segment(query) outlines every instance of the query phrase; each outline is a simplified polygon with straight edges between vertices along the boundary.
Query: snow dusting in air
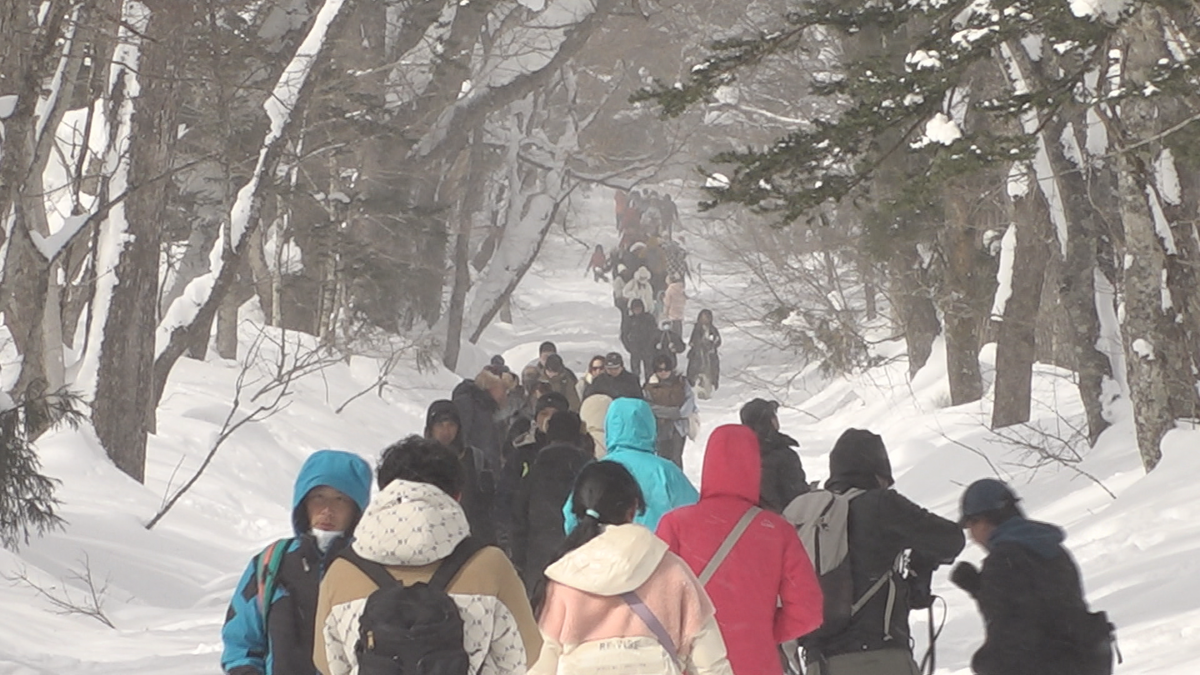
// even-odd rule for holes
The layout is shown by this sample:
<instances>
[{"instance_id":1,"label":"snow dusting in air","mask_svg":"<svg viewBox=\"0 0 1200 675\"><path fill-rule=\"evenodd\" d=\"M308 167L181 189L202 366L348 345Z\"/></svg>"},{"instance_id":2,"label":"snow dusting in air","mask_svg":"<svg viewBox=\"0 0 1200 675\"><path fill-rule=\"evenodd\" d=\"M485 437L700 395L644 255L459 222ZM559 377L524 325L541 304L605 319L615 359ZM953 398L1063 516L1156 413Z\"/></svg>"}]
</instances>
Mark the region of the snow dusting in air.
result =
<instances>
[{"instance_id":1,"label":"snow dusting in air","mask_svg":"<svg viewBox=\"0 0 1200 675\"><path fill-rule=\"evenodd\" d=\"M219 671L222 626L228 601L247 562L268 543L288 533L292 479L307 456L320 448L350 449L373 463L385 446L423 428L425 408L500 353L511 365L534 359L540 341L554 339L567 365L579 372L591 355L619 348L619 314L611 301L610 286L579 274L593 244L615 245L611 191L597 188L572 203L570 232L554 228L512 302L513 324L491 324L476 346L465 342L458 372L404 360L375 387L386 359L355 355L295 381L288 409L235 431L196 485L153 531L143 525L199 466L227 415L250 348L262 336L264 317L255 300L241 307L239 360L181 358L167 383L148 450L145 485L137 484L113 467L90 430L56 430L37 441L44 471L58 480L66 529L32 541L18 552L0 551L0 572L79 599L86 593L82 572L107 583L101 602L114 629L86 616L61 614L28 583L0 583L5 619L0 635L0 673L27 675L205 675ZM1130 405L1117 379L1105 385L1105 408L1112 424L1091 448L1074 432L1087 424L1072 372L1045 363L1034 366L1030 424L995 432L989 429L996 369L994 344L980 351L985 397L974 403L950 406L945 341L938 337L928 363L911 377L902 342L885 327L871 341L881 364L854 375L830 377L764 338L759 325L733 321L749 296L749 276L721 256L724 224L698 214L693 199L679 199L692 265L686 331L699 308L711 308L723 336L721 389L700 403L701 431L684 451L684 471L699 483L706 439L717 425L737 422L739 407L754 396L778 400L781 429L800 441L798 452L810 480L825 481L831 445L847 427L869 428L884 437L900 492L937 515L956 519L962 487L980 477L999 477L1014 487L1031 517L1063 526L1089 602L1116 623L1125 663L1116 669L1122 675L1193 675L1200 648L1200 500L1195 499L1200 473L1200 431L1185 423L1165 435L1162 464L1148 476L1141 467ZM946 601L935 610L938 675L967 675L984 631L975 602L948 582L948 567L936 571L932 590ZM320 348L315 338L275 328L248 372L269 372L280 351L290 355ZM1097 272L1097 299L1105 342L1115 338L1112 287ZM910 614L917 657L926 650L927 613ZM1061 453L1061 463L1030 460L1029 444ZM1140 358L1154 358L1154 346L1143 338L1133 345ZM970 543L961 558L978 564L985 552Z\"/></svg>"}]
</instances>

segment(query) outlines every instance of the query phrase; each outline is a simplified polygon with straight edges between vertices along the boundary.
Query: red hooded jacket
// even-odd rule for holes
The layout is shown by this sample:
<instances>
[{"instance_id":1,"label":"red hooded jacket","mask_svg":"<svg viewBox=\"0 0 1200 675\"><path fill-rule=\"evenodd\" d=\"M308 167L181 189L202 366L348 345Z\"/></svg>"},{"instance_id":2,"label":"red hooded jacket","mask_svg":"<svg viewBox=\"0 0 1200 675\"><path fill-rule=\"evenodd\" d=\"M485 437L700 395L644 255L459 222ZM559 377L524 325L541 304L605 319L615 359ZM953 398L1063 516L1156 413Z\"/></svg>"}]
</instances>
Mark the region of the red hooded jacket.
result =
<instances>
[{"instance_id":1,"label":"red hooded jacket","mask_svg":"<svg viewBox=\"0 0 1200 675\"><path fill-rule=\"evenodd\" d=\"M716 609L716 618L726 644L729 660L736 675L781 675L783 671L776 645L814 631L822 623L823 599L812 565L793 527L779 515L766 511L758 514L705 587ZM723 425L712 432L704 459L700 503L668 512L658 524L657 535L699 575L746 511L759 502L761 460L757 438L750 428L740 425Z\"/></svg>"}]
</instances>

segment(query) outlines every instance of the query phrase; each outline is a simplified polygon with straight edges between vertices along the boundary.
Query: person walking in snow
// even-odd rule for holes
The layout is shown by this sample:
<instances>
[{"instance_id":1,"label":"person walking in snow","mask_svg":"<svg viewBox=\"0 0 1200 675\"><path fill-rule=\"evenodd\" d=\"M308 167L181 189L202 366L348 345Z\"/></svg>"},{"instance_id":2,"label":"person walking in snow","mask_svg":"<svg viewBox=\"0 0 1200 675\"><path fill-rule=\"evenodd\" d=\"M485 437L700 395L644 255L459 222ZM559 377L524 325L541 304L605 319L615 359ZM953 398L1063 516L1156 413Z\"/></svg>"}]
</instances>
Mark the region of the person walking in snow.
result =
<instances>
[{"instance_id":1,"label":"person walking in snow","mask_svg":"<svg viewBox=\"0 0 1200 675\"><path fill-rule=\"evenodd\" d=\"M546 362L550 355L557 354L557 348L554 342L548 341L544 341L539 346L538 357L526 364L522 370L521 384L528 390L534 382L544 378Z\"/></svg>"},{"instance_id":2,"label":"person walking in snow","mask_svg":"<svg viewBox=\"0 0 1200 675\"><path fill-rule=\"evenodd\" d=\"M294 485L291 522L295 537L276 541L252 559L235 588L221 632L223 647L220 666L227 675L289 675L295 673L313 673L314 626L311 619L316 609L319 583L328 565L351 540L370 496L371 471L367 462L352 453L333 450L321 450L310 455L301 468Z\"/></svg>"},{"instance_id":3,"label":"person walking in snow","mask_svg":"<svg viewBox=\"0 0 1200 675\"><path fill-rule=\"evenodd\" d=\"M644 496L646 509L633 520L654 530L663 515L672 509L692 504L698 500L700 495L678 466L655 453L657 425L649 404L642 399L620 398L610 403L605 422L605 437L608 451L602 462L616 462L626 467L637 481ZM568 533L574 528L577 522L568 502L564 507L564 526Z\"/></svg>"},{"instance_id":4,"label":"person walking in snow","mask_svg":"<svg viewBox=\"0 0 1200 675\"><path fill-rule=\"evenodd\" d=\"M498 476L502 463L502 450L510 382L486 367L473 379L463 380L453 391L451 397L458 411L465 446L479 449L482 453L487 470Z\"/></svg>"},{"instance_id":5,"label":"person walking in snow","mask_svg":"<svg viewBox=\"0 0 1200 675\"><path fill-rule=\"evenodd\" d=\"M584 375L577 380L576 385L576 390L578 398L582 402L588 387L590 386L597 376L604 372L605 359L603 355L594 355L589 361L587 369Z\"/></svg>"},{"instance_id":6,"label":"person walking in snow","mask_svg":"<svg viewBox=\"0 0 1200 675\"><path fill-rule=\"evenodd\" d=\"M615 266L612 281L613 305L618 308L623 315L627 312L628 306L628 300L624 294L624 289L629 282L632 281L632 274L624 263L620 263Z\"/></svg>"},{"instance_id":7,"label":"person walking in snow","mask_svg":"<svg viewBox=\"0 0 1200 675\"><path fill-rule=\"evenodd\" d=\"M549 383L553 391L563 395L567 400L571 410L575 412L579 412L580 398L577 389L578 379L576 375L565 366L560 355L552 354L547 357L542 374L542 380Z\"/></svg>"},{"instance_id":8,"label":"person walking in snow","mask_svg":"<svg viewBox=\"0 0 1200 675\"><path fill-rule=\"evenodd\" d=\"M648 311L655 306L655 292L650 282L651 278L651 272L644 265L636 268L631 281L624 286L622 295L629 303L631 307L635 300L640 300L643 308Z\"/></svg>"},{"instance_id":9,"label":"person walking in snow","mask_svg":"<svg viewBox=\"0 0 1200 675\"><path fill-rule=\"evenodd\" d=\"M545 587L540 604L539 624L544 640L542 651L529 675L564 675L568 673L605 673L613 675L641 675L654 672L665 675L733 675L710 599L687 565L647 528L631 521L647 507L637 482L627 469L618 463L601 461L586 466L579 475L567 507L578 524L565 541L557 559L545 570Z\"/></svg>"},{"instance_id":10,"label":"person walking in snow","mask_svg":"<svg viewBox=\"0 0 1200 675\"><path fill-rule=\"evenodd\" d=\"M1112 671L1112 628L1103 612L1091 613L1083 596L1079 569L1061 543L1066 539L1060 527L1027 519L1018 505L1019 498L1006 484L994 479L982 479L970 484L962 496L960 525L968 531L974 541L988 551L981 570L966 562L960 562L951 573L951 581L976 599L985 624L985 641L971 659L971 670L978 675L1109 675Z\"/></svg>"},{"instance_id":11,"label":"person walking in snow","mask_svg":"<svg viewBox=\"0 0 1200 675\"><path fill-rule=\"evenodd\" d=\"M705 451L699 503L668 512L660 522L656 533L700 578L715 605L718 625L724 637L733 671L736 675L784 675L777 645L811 633L823 620L823 596L809 557L794 529L781 515L758 508L761 466L756 436L750 428L739 425L722 425L712 432Z\"/></svg>"},{"instance_id":12,"label":"person walking in snow","mask_svg":"<svg viewBox=\"0 0 1200 675\"><path fill-rule=\"evenodd\" d=\"M603 394L594 394L584 399L581 404L580 415L588 434L594 442L594 454L597 459L602 458L607 454L607 449L604 425L608 409L612 402L612 398Z\"/></svg>"},{"instance_id":13,"label":"person walking in snow","mask_svg":"<svg viewBox=\"0 0 1200 675\"><path fill-rule=\"evenodd\" d=\"M712 310L702 309L697 316L688 344L688 354L687 377L691 384L710 393L719 389L720 363L718 350L721 345L721 337L713 322Z\"/></svg>"},{"instance_id":14,"label":"person walking in snow","mask_svg":"<svg viewBox=\"0 0 1200 675\"><path fill-rule=\"evenodd\" d=\"M459 459L463 469L464 482L460 502L467 516L473 535L488 543L493 543L496 537L493 516L496 478L487 467L482 453L479 449L466 446L462 441L461 422L456 405L450 400L437 400L430 404L426 414L424 437L437 441L452 451Z\"/></svg>"},{"instance_id":15,"label":"person walking in snow","mask_svg":"<svg viewBox=\"0 0 1200 675\"><path fill-rule=\"evenodd\" d=\"M623 318L620 334L621 342L630 355L630 369L636 379L643 383L652 373L651 362L658 348L660 332L652 315L647 312L641 299L633 299L629 305L629 314Z\"/></svg>"},{"instance_id":16,"label":"person walking in snow","mask_svg":"<svg viewBox=\"0 0 1200 675\"><path fill-rule=\"evenodd\" d=\"M813 675L918 675L919 670L912 656L908 614L915 600L910 594L910 583L896 570L906 551L909 557L908 570L929 576L937 565L951 562L964 547L964 538L957 524L923 509L890 488L894 484L890 463L881 437L867 430L848 429L836 442L829 456L830 477L824 486L828 491L844 494L855 490L849 509L849 548L854 601L863 603L860 610L833 632L820 630L803 640L806 673Z\"/></svg>"},{"instance_id":17,"label":"person walking in snow","mask_svg":"<svg viewBox=\"0 0 1200 675\"><path fill-rule=\"evenodd\" d=\"M463 618L463 646L469 661L467 673L523 674L541 652L542 642L523 586L508 558L496 547L486 546L470 535L469 524L458 501L462 488L461 468L453 454L439 443L412 435L386 449L380 459L377 474L378 491L364 513L350 551L332 562L321 584L314 622L320 635L311 658L322 675L358 675L363 638L358 631L368 596L380 587L364 568L390 576L406 586L430 582L439 567L460 549L467 559L445 588ZM297 675L315 672L310 669L289 671Z\"/></svg>"},{"instance_id":18,"label":"person walking in snow","mask_svg":"<svg viewBox=\"0 0 1200 675\"><path fill-rule=\"evenodd\" d=\"M602 244L596 244L595 248L590 258L587 270L593 274L594 282L607 281L607 259Z\"/></svg>"},{"instance_id":19,"label":"person walking in snow","mask_svg":"<svg viewBox=\"0 0 1200 675\"><path fill-rule=\"evenodd\" d=\"M675 358L669 354L661 353L652 360L653 373L644 388L645 397L650 403L657 425L657 451L659 455L668 459L681 468L684 445L689 435L691 415L696 412L695 396L685 378L675 372Z\"/></svg>"},{"instance_id":20,"label":"person walking in snow","mask_svg":"<svg viewBox=\"0 0 1200 675\"><path fill-rule=\"evenodd\" d=\"M544 570L555 558L565 537L562 507L571 492L576 477L585 465L593 460L591 439L581 432L582 422L576 412L554 412L547 424L546 443L530 466L517 491L513 522L513 561L531 596L542 577Z\"/></svg>"},{"instance_id":21,"label":"person walking in snow","mask_svg":"<svg viewBox=\"0 0 1200 675\"><path fill-rule=\"evenodd\" d=\"M777 412L780 403L757 398L745 404L740 411L741 423L754 431L758 439L762 465L760 493L760 507L780 514L796 497L809 491L810 487L797 450L798 442L788 435L781 433Z\"/></svg>"},{"instance_id":22,"label":"person walking in snow","mask_svg":"<svg viewBox=\"0 0 1200 675\"><path fill-rule=\"evenodd\" d=\"M605 357L605 363L604 372L596 376L592 383L585 391L584 399L597 394L602 394L614 399L624 397L642 398L642 390L639 378L624 368L624 359L618 352L610 352Z\"/></svg>"},{"instance_id":23,"label":"person walking in snow","mask_svg":"<svg viewBox=\"0 0 1200 675\"><path fill-rule=\"evenodd\" d=\"M516 513L516 500L521 483L540 452L547 444L546 430L550 418L557 412L565 412L569 410L568 400L559 393L552 391L543 395L537 400L534 419L526 432L513 439L510 447L506 448L504 464L497 488L496 511L495 515L503 548L514 558L519 556L513 534Z\"/></svg>"}]
</instances>

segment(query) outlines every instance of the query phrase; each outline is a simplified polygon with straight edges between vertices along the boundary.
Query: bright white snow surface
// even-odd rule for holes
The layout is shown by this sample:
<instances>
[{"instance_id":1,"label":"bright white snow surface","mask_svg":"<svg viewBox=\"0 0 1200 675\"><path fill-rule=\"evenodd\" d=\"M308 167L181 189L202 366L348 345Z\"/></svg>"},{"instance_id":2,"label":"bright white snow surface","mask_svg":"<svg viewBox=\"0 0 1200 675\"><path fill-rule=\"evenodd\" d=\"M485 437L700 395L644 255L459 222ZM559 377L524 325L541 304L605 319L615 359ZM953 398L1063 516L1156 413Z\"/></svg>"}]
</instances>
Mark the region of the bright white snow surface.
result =
<instances>
[{"instance_id":1,"label":"bright white snow surface","mask_svg":"<svg viewBox=\"0 0 1200 675\"><path fill-rule=\"evenodd\" d=\"M0 571L8 577L23 570L34 582L79 599L84 591L72 576L87 558L96 581L108 583L103 605L116 630L83 616L62 616L25 584L0 582L0 605L5 609L0 636L0 673L25 675L130 673L187 675L218 672L221 626L229 596L248 559L272 539L287 535L292 478L307 455L320 448L350 448L372 461L388 443L421 429L426 404L449 393L460 377L441 369L423 373L407 367L394 373L381 398L372 392L350 403L340 415L333 411L377 379L377 362L363 357L336 364L299 382L288 408L264 422L247 425L233 435L195 487L152 532L142 529L164 498L196 469L228 411L239 365L210 356L209 361L179 360L159 409L159 434L151 438L146 486L139 486L112 467L90 433L61 431L39 442L45 472L58 478L68 529L32 542L17 554L0 550ZM737 301L744 276L730 274L703 249L694 252L693 263L702 263L701 283L690 288L689 315L711 306L724 336L722 389L700 406L704 430L685 452L686 472L699 481L703 442L716 424L736 422L739 405L756 395L780 399L782 428L801 441L801 457L811 480L827 477L827 451L845 427L866 427L882 434L890 450L899 490L936 513L955 519L961 488L978 477L998 475L1015 486L1032 516L1065 526L1093 608L1107 610L1117 625L1125 663L1117 673L1193 675L1200 648L1200 452L1200 432L1175 430L1165 439L1163 463L1150 476L1142 472L1126 402L1112 405L1119 419L1077 466L1044 465L1039 469L1015 440L1046 444L1038 429L1063 437L1082 424L1082 410L1069 372L1039 365L1035 375L1035 409L1032 427L1002 432L1010 442L986 430L991 401L949 408L943 344L911 382L903 359L857 376L828 381L755 337L756 324L723 321ZM579 371L590 355L615 347L618 317L606 284L593 283L580 273L588 248L555 232L514 301L515 325L495 325L486 332L480 348L464 350L464 375L496 352L518 365L532 358L541 339L554 339L568 364ZM949 605L946 625L938 644L939 673L965 674L983 630L972 601L947 582L948 569L941 569L933 586ZM592 231L573 231L588 243L613 244L611 195L595 193L590 204ZM243 308L244 344L248 346L260 317L252 303ZM912 613L918 656L924 651L925 613ZM981 353L988 386L994 377L994 346ZM892 342L879 347L883 356L897 356L903 345ZM983 553L970 543L963 557L978 563ZM691 231L688 242L704 247L703 236Z\"/></svg>"}]
</instances>

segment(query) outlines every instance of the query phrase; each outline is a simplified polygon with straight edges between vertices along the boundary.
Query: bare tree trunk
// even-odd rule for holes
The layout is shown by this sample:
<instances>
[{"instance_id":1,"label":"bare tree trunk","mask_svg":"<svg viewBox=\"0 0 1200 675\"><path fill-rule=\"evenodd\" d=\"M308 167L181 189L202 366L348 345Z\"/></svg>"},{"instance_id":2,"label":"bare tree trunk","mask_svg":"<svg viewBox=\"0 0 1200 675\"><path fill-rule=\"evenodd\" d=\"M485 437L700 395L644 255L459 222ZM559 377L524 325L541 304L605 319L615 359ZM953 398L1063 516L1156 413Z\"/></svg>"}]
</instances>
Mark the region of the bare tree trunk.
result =
<instances>
[{"instance_id":1,"label":"bare tree trunk","mask_svg":"<svg viewBox=\"0 0 1200 675\"><path fill-rule=\"evenodd\" d=\"M972 296L981 279L978 268L978 244L965 196L960 188L958 192L946 195L946 221L939 231L939 241L945 263L943 291L939 298L945 331L948 374L951 404L956 406L982 399L983 383L978 357L980 347L979 332L981 324Z\"/></svg>"},{"instance_id":2,"label":"bare tree trunk","mask_svg":"<svg viewBox=\"0 0 1200 675\"><path fill-rule=\"evenodd\" d=\"M1050 256L1050 221L1049 206L1037 185L1033 169L1025 165L1027 194L1014 198L1015 257L1010 282L1011 292L999 321L997 345L995 387L992 423L994 429L1030 421L1032 393L1032 371L1036 356L1036 326L1043 289L1044 269Z\"/></svg>"},{"instance_id":3,"label":"bare tree trunk","mask_svg":"<svg viewBox=\"0 0 1200 675\"><path fill-rule=\"evenodd\" d=\"M140 92L134 103L131 137L129 180L136 190L125 203L126 241L118 266L118 281L112 292L100 352L92 419L98 438L118 468L140 482L144 482L146 443L153 421L155 405L152 388L155 346L161 225L165 211L167 181L157 179L169 170L177 133L176 117L179 106L176 70L183 64L187 31L194 16L194 4L162 0L144 0L150 14L137 75Z\"/></svg>"},{"instance_id":4,"label":"bare tree trunk","mask_svg":"<svg viewBox=\"0 0 1200 675\"><path fill-rule=\"evenodd\" d=\"M470 286L470 240L475 219L483 204L486 176L486 160L481 130L476 128L469 153L466 185L458 211L458 230L455 237L454 258L454 276L447 317L447 333L443 363L450 371L457 368L461 345L467 294Z\"/></svg>"},{"instance_id":5,"label":"bare tree trunk","mask_svg":"<svg viewBox=\"0 0 1200 675\"><path fill-rule=\"evenodd\" d=\"M897 254L889 266L893 300L896 306L896 313L906 341L910 378L916 374L927 362L932 352L933 343L941 331L941 327L928 283L925 279L925 272L920 254L915 247L909 246Z\"/></svg>"}]
</instances>

